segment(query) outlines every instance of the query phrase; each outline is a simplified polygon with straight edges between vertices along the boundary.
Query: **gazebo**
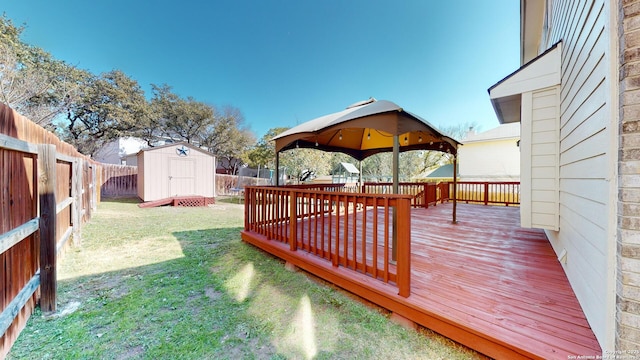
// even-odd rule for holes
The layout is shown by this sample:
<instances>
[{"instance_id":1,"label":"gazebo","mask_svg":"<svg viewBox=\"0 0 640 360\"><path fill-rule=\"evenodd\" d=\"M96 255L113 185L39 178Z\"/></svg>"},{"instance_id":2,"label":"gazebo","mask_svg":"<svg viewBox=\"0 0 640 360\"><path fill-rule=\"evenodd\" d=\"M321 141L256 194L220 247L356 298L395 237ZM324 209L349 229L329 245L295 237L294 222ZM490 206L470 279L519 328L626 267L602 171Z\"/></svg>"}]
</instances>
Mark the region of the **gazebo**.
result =
<instances>
[{"instance_id":1,"label":"gazebo","mask_svg":"<svg viewBox=\"0 0 640 360\"><path fill-rule=\"evenodd\" d=\"M442 133L434 126L427 121L390 101L370 99L352 104L344 110L313 119L290 129L274 137L276 154L276 169L279 169L279 156L280 152L296 148L313 148L325 151L345 153L360 161L372 155L383 152L393 152L393 193L398 194L399 172L399 152L414 150L432 150L446 152L454 155L453 167L455 173L457 166L457 148L461 143ZM456 223L456 214L455 199L456 179L454 178L453 192L452 196L454 204L452 218ZM278 173L275 179L279 179Z\"/></svg>"}]
</instances>

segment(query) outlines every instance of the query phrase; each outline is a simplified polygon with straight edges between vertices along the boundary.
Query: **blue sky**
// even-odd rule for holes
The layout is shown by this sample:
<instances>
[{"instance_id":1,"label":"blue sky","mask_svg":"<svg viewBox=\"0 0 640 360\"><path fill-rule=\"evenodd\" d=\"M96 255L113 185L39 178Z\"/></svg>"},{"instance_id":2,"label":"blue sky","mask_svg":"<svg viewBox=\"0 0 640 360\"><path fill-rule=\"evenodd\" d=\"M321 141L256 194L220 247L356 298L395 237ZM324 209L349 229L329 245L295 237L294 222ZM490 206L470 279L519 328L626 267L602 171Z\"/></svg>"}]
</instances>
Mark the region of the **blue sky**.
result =
<instances>
[{"instance_id":1,"label":"blue sky","mask_svg":"<svg viewBox=\"0 0 640 360\"><path fill-rule=\"evenodd\" d=\"M498 126L486 89L519 67L519 1L509 0L394 1L370 0L286 0L262 1L254 0L202 1L78 0L3 0L0 9L17 25L26 24L23 41L42 48L57 58L97 74L118 68L137 81L150 96L150 84L169 84L177 94L215 105L231 105L243 111L246 122L259 139L272 127L291 126L340 110L353 103L372 97L389 100L441 127L476 122L483 131Z\"/></svg>"}]
</instances>

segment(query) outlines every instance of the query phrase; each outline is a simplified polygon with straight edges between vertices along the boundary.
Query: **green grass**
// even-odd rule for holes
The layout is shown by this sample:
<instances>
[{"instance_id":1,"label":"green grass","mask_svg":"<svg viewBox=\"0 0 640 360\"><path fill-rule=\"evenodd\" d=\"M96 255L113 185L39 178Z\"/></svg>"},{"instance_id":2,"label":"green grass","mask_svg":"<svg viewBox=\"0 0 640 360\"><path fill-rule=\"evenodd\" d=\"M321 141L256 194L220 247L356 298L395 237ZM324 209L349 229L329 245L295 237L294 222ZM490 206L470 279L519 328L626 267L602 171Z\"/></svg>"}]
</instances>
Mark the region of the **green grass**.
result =
<instances>
[{"instance_id":1,"label":"green grass","mask_svg":"<svg viewBox=\"0 0 640 360\"><path fill-rule=\"evenodd\" d=\"M58 267L58 313L45 316L36 310L9 354L8 359L358 359L467 359L481 356L427 330L415 331L407 330L390 321L385 312L369 307L338 290L304 273L286 271L281 261L242 242L239 234L243 221L243 207L233 202L221 202L208 208L181 208L167 207L139 209L135 201L102 201L92 220L82 229L82 245L70 249L63 255Z\"/></svg>"}]
</instances>

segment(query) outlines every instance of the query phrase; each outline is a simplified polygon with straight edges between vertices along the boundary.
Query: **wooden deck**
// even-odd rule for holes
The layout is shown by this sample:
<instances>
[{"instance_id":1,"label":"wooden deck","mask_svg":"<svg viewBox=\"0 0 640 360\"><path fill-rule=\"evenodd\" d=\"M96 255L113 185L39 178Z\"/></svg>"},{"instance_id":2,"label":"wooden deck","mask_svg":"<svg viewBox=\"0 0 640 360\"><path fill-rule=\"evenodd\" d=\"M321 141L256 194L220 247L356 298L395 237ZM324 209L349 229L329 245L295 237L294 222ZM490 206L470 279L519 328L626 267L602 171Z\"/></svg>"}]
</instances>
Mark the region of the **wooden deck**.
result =
<instances>
[{"instance_id":1,"label":"wooden deck","mask_svg":"<svg viewBox=\"0 0 640 360\"><path fill-rule=\"evenodd\" d=\"M409 297L399 296L397 287L342 266L335 266L329 261L306 251L293 251L284 243L268 239L262 235L246 230L241 234L244 240L397 314L494 358L522 358L567 359L569 355L601 355L601 350L560 265L543 231L519 228L519 207L507 207L458 204L458 224L451 224L451 203L427 208L411 209L411 288Z\"/></svg>"}]
</instances>

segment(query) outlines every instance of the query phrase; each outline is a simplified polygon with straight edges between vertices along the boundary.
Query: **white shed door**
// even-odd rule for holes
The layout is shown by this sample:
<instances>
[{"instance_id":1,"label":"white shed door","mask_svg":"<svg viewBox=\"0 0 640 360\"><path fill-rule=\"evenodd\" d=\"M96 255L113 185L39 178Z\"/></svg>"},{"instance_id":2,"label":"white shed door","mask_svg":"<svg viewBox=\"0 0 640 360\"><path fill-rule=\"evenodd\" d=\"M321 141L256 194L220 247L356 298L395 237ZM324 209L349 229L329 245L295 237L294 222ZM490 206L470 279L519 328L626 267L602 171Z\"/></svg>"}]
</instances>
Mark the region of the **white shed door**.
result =
<instances>
[{"instance_id":1,"label":"white shed door","mask_svg":"<svg viewBox=\"0 0 640 360\"><path fill-rule=\"evenodd\" d=\"M196 183L195 185L196 176L195 178L196 170L196 163L195 159L183 158L179 158L169 158L169 186L170 196L176 196L195 195Z\"/></svg>"}]
</instances>

